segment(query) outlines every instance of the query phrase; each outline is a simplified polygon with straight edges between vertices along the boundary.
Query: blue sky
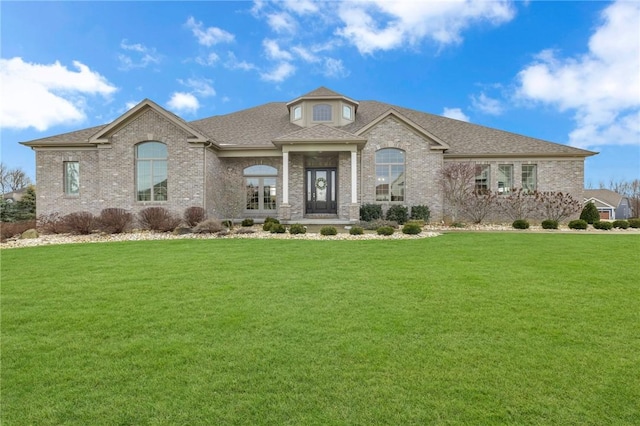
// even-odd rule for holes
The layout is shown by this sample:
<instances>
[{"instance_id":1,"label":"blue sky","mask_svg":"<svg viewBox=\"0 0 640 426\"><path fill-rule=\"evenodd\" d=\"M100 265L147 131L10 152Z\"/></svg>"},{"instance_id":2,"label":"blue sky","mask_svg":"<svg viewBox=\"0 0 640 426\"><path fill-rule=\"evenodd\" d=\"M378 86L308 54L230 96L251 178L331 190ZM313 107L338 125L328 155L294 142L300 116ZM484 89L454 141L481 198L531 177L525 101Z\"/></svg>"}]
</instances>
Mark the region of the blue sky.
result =
<instances>
[{"instance_id":1,"label":"blue sky","mask_svg":"<svg viewBox=\"0 0 640 426\"><path fill-rule=\"evenodd\" d=\"M597 187L599 182L640 179L640 1L599 2L503 1L407 1L315 2L302 0L273 2L1 2L0 100L1 156L6 166L23 168L33 179L35 175L35 154L20 142L110 122L146 97L189 120L228 113L272 101L289 101L322 85L357 100L377 100L599 152L586 160L585 185Z\"/></svg>"}]
</instances>

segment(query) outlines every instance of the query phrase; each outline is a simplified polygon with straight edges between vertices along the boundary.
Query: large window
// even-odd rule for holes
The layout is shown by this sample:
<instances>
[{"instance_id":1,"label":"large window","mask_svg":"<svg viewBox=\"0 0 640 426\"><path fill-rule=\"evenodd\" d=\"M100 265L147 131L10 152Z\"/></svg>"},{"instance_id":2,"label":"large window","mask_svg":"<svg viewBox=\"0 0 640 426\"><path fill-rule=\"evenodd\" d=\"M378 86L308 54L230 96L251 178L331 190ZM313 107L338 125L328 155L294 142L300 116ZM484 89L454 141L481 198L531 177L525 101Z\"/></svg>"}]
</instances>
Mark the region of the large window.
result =
<instances>
[{"instance_id":1,"label":"large window","mask_svg":"<svg viewBox=\"0 0 640 426\"><path fill-rule=\"evenodd\" d=\"M503 164L498 166L498 174L497 178L498 182L498 194L508 194L512 191L513 183L513 165L509 164Z\"/></svg>"},{"instance_id":2,"label":"large window","mask_svg":"<svg viewBox=\"0 0 640 426\"><path fill-rule=\"evenodd\" d=\"M402 150L390 148L386 148L376 152L376 201L401 202L405 201L405 154Z\"/></svg>"},{"instance_id":3,"label":"large window","mask_svg":"<svg viewBox=\"0 0 640 426\"><path fill-rule=\"evenodd\" d=\"M79 195L80 185L79 178L80 180L80 175L79 162L75 161L64 162L64 193L67 195Z\"/></svg>"},{"instance_id":4,"label":"large window","mask_svg":"<svg viewBox=\"0 0 640 426\"><path fill-rule=\"evenodd\" d=\"M276 183L277 169L273 167L264 165L257 165L244 168L244 175L246 191L246 210L255 212L264 211L272 211L276 209Z\"/></svg>"},{"instance_id":5,"label":"large window","mask_svg":"<svg viewBox=\"0 0 640 426\"><path fill-rule=\"evenodd\" d=\"M475 191L480 192L486 192L490 190L490 165L482 164L478 164L480 165L476 165L475 170L476 174L475 179Z\"/></svg>"},{"instance_id":6,"label":"large window","mask_svg":"<svg viewBox=\"0 0 640 426\"><path fill-rule=\"evenodd\" d=\"M537 165L533 164L526 164L522 166L522 186L523 190L528 192L532 192L537 190Z\"/></svg>"},{"instance_id":7,"label":"large window","mask_svg":"<svg viewBox=\"0 0 640 426\"><path fill-rule=\"evenodd\" d=\"M136 146L136 196L138 201L166 201L168 196L167 177L167 148L164 143L156 142L144 142Z\"/></svg>"},{"instance_id":8,"label":"large window","mask_svg":"<svg viewBox=\"0 0 640 426\"><path fill-rule=\"evenodd\" d=\"M325 104L319 104L313 106L313 121L332 121L332 116L331 105Z\"/></svg>"}]
</instances>

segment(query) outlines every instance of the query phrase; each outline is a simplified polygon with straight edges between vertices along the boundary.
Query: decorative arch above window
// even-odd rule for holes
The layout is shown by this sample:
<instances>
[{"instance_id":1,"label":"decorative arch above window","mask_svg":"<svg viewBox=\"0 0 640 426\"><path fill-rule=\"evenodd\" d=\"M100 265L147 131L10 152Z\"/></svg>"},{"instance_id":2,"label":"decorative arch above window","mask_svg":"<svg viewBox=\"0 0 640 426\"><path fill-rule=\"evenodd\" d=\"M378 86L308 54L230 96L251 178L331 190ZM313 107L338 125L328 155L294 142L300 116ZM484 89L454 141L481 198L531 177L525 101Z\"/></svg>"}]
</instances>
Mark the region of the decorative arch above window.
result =
<instances>
[{"instance_id":1,"label":"decorative arch above window","mask_svg":"<svg viewBox=\"0 0 640 426\"><path fill-rule=\"evenodd\" d=\"M138 143L135 147L136 169L136 201L166 201L168 197L168 182L167 163L168 157L166 144L154 141Z\"/></svg>"},{"instance_id":2,"label":"decorative arch above window","mask_svg":"<svg viewBox=\"0 0 640 426\"><path fill-rule=\"evenodd\" d=\"M331 105L327 104L318 104L313 106L313 121L332 121L332 110Z\"/></svg>"},{"instance_id":3,"label":"decorative arch above window","mask_svg":"<svg viewBox=\"0 0 640 426\"><path fill-rule=\"evenodd\" d=\"M256 165L250 166L245 168L243 174L246 176L277 176L277 169L274 167L266 165Z\"/></svg>"},{"instance_id":4,"label":"decorative arch above window","mask_svg":"<svg viewBox=\"0 0 640 426\"><path fill-rule=\"evenodd\" d=\"M404 202L405 198L405 151L393 148L385 148L376 152L376 201L397 202Z\"/></svg>"}]
</instances>

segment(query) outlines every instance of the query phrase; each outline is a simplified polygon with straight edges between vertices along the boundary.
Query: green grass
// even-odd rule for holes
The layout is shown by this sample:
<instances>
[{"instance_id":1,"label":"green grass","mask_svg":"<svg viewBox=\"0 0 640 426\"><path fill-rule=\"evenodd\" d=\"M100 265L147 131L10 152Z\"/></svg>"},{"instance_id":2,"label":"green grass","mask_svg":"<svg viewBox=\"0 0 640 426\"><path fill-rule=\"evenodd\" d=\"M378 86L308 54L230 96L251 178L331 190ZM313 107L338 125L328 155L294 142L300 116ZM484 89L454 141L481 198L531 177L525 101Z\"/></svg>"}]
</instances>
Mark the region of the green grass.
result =
<instances>
[{"instance_id":1,"label":"green grass","mask_svg":"<svg viewBox=\"0 0 640 426\"><path fill-rule=\"evenodd\" d=\"M640 237L628 235L485 234L464 233L417 240L358 241L242 240L185 240L52 246L1 251L1 330L1 419L3 425L89 424L93 425L358 424L498 424L627 425L640 424Z\"/></svg>"}]
</instances>

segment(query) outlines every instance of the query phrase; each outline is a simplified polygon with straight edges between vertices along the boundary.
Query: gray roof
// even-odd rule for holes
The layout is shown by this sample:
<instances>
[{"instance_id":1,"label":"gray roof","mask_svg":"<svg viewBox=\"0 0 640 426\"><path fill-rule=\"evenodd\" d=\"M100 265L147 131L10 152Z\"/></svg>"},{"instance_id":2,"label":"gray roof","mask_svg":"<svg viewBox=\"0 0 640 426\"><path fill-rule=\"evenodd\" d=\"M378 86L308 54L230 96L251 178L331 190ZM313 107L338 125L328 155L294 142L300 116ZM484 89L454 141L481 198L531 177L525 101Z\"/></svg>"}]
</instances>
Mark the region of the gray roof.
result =
<instances>
[{"instance_id":1,"label":"gray roof","mask_svg":"<svg viewBox=\"0 0 640 426\"><path fill-rule=\"evenodd\" d=\"M290 122L290 116L286 102L273 102L229 114L192 121L187 124L205 135L222 148L243 147L274 148L274 141L287 140L294 134L307 139L321 140L324 134L329 140L344 139L360 140L358 132L377 119L391 110L400 114L423 129L427 133L437 137L450 147L445 152L445 156L453 157L458 156L571 156L584 157L596 154L593 152L482 126L377 101L360 101L354 122L344 126L327 130L327 126L304 129ZM88 144L90 137L103 129L104 125L24 143L29 146L44 146ZM299 98L312 98L325 96L348 98L323 87L321 87Z\"/></svg>"},{"instance_id":2,"label":"gray roof","mask_svg":"<svg viewBox=\"0 0 640 426\"><path fill-rule=\"evenodd\" d=\"M587 200L592 199L592 198L606 203L612 206L617 208L624 197L624 196L614 191L607 189L585 189L583 197Z\"/></svg>"}]
</instances>

